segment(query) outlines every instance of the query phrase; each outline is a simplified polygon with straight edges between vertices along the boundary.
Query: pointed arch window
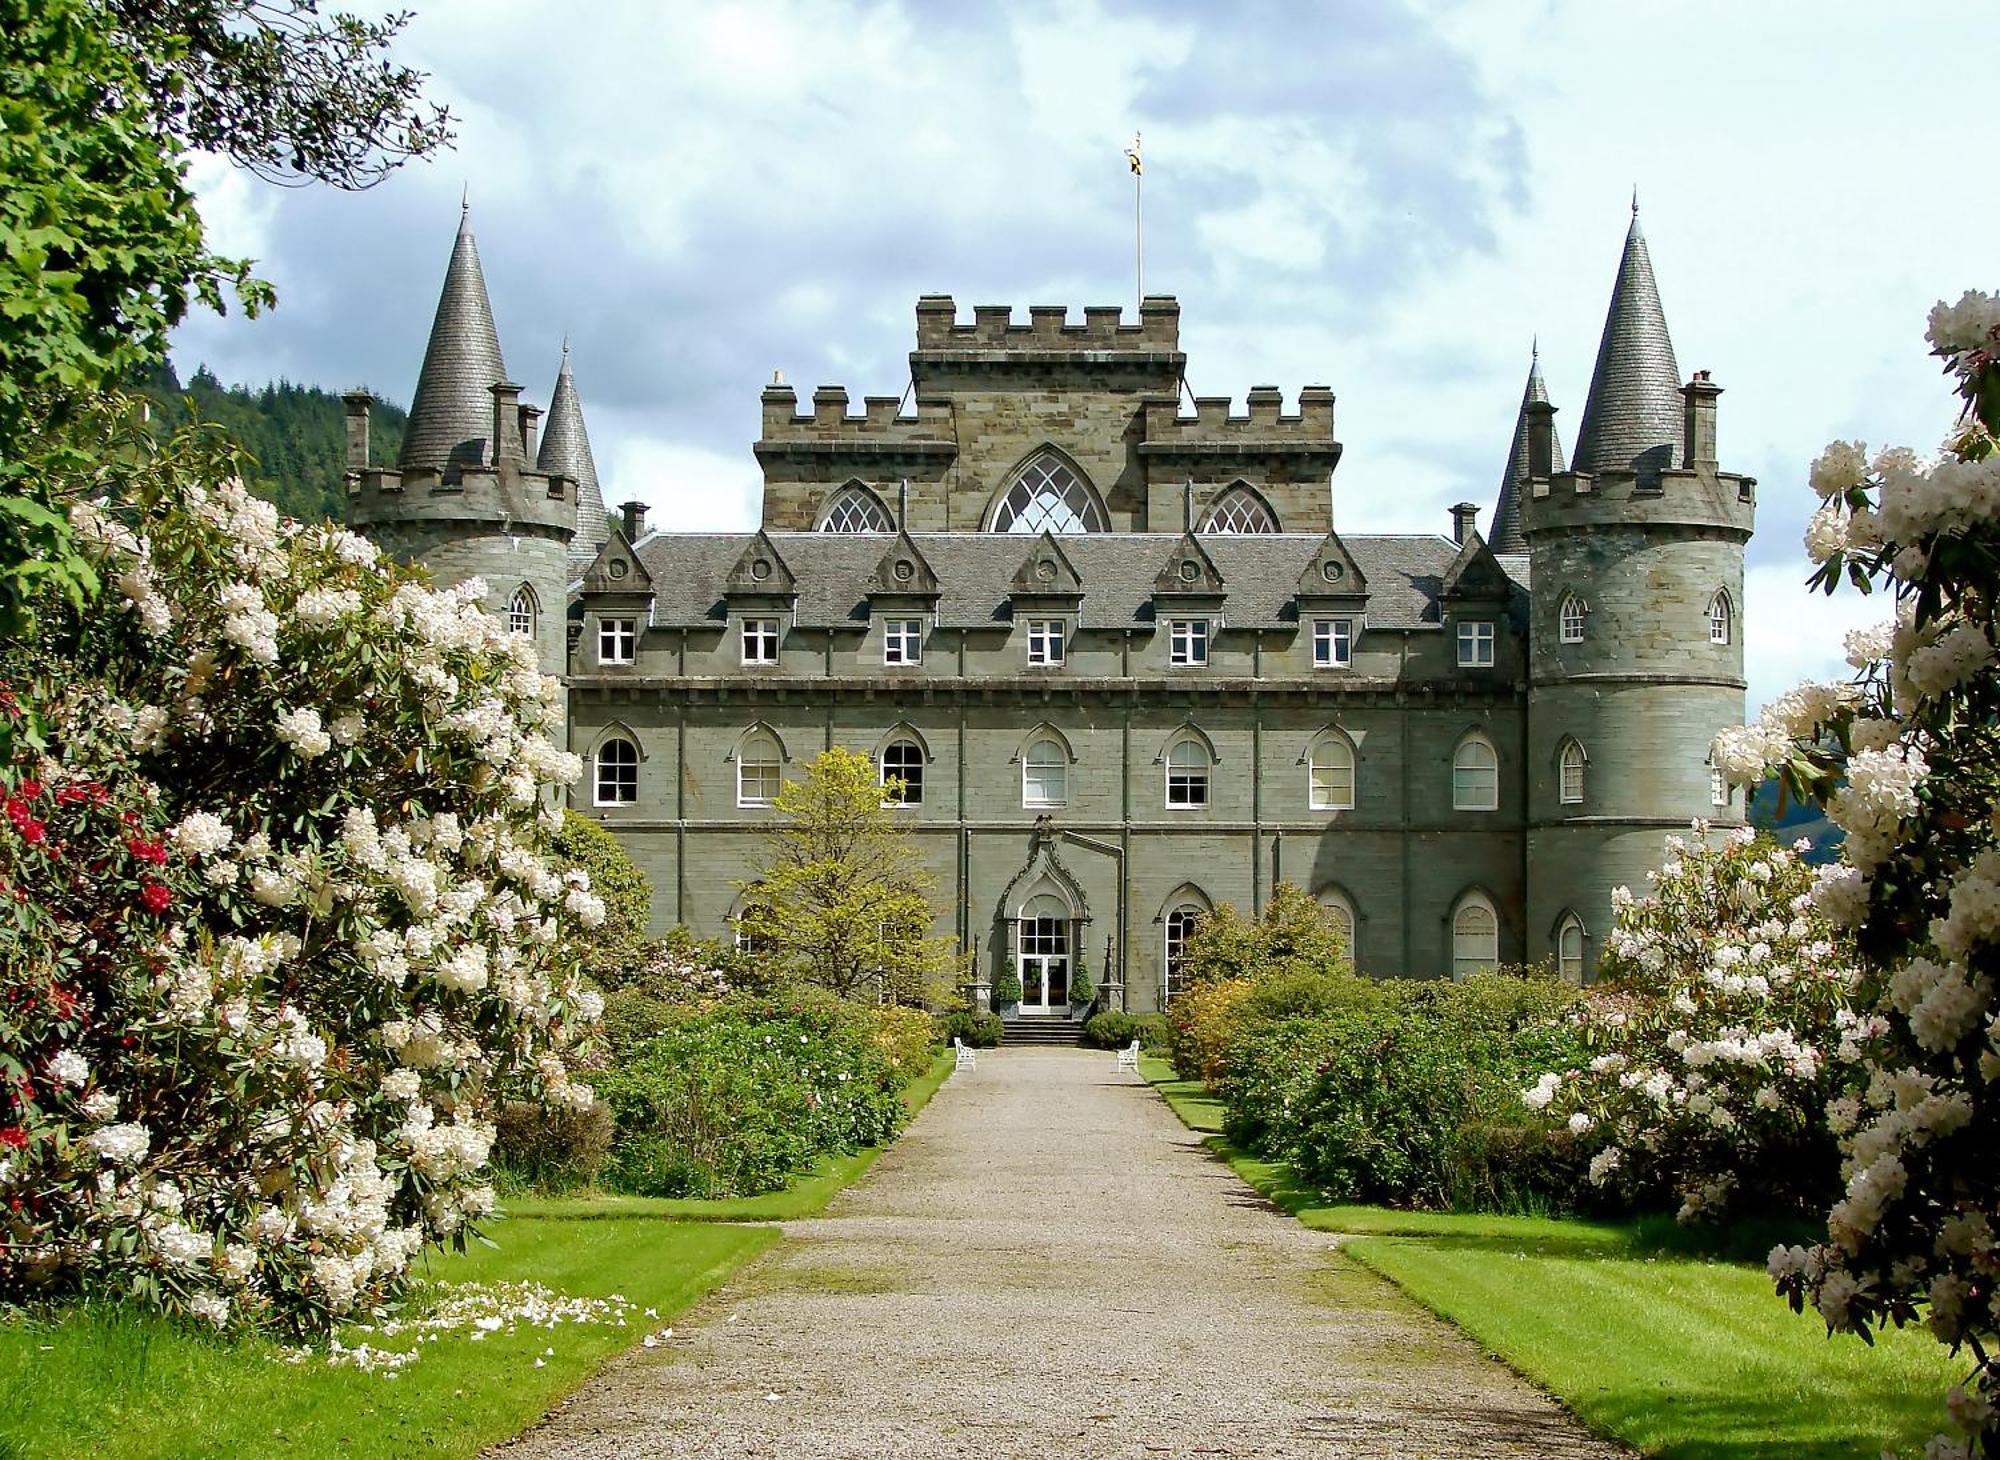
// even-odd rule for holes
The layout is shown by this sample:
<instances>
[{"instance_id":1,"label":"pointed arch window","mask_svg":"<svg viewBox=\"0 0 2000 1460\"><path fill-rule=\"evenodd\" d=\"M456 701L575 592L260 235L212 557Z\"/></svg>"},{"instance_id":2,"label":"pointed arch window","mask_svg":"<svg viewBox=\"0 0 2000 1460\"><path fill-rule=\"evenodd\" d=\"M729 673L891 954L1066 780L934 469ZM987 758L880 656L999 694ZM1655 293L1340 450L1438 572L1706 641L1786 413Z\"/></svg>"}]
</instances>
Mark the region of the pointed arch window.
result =
<instances>
[{"instance_id":1,"label":"pointed arch window","mask_svg":"<svg viewBox=\"0 0 2000 1460\"><path fill-rule=\"evenodd\" d=\"M905 806L921 805L923 801L925 766L924 750L916 741L904 738L895 740L882 749L880 760L880 779L886 787L892 780L900 783L900 790L885 792L885 804Z\"/></svg>"},{"instance_id":2,"label":"pointed arch window","mask_svg":"<svg viewBox=\"0 0 2000 1460\"><path fill-rule=\"evenodd\" d=\"M1557 960L1559 974L1564 981L1579 986L1583 980L1585 945L1585 929L1579 917L1572 912L1565 915L1558 928L1557 937Z\"/></svg>"},{"instance_id":3,"label":"pointed arch window","mask_svg":"<svg viewBox=\"0 0 2000 1460\"><path fill-rule=\"evenodd\" d=\"M1574 593L1568 593L1563 596L1559 609L1559 641L1564 644L1577 644L1584 642L1586 611L1586 606L1581 598Z\"/></svg>"},{"instance_id":4,"label":"pointed arch window","mask_svg":"<svg viewBox=\"0 0 2000 1460\"><path fill-rule=\"evenodd\" d=\"M747 735L739 745L737 753L737 805L741 808L765 808L773 805L782 783L783 750L769 732L759 729Z\"/></svg>"},{"instance_id":5,"label":"pointed arch window","mask_svg":"<svg viewBox=\"0 0 2000 1460\"><path fill-rule=\"evenodd\" d=\"M1166 1007L1185 986L1185 962L1188 943L1197 930L1205 911L1198 903L1186 902L1173 908L1164 919L1161 1006Z\"/></svg>"},{"instance_id":6,"label":"pointed arch window","mask_svg":"<svg viewBox=\"0 0 2000 1460\"><path fill-rule=\"evenodd\" d=\"M534 637L537 625L537 604L531 588L525 582L513 594L507 607L507 626L511 633Z\"/></svg>"},{"instance_id":7,"label":"pointed arch window","mask_svg":"<svg viewBox=\"0 0 2000 1460\"><path fill-rule=\"evenodd\" d=\"M1498 962L1498 930L1497 915L1491 902L1483 893L1474 892L1463 898L1452 916L1452 970L1454 979L1495 967Z\"/></svg>"},{"instance_id":8,"label":"pointed arch window","mask_svg":"<svg viewBox=\"0 0 2000 1460\"><path fill-rule=\"evenodd\" d=\"M1317 899L1327 916L1340 931L1347 959L1350 964L1356 962L1355 943L1358 921L1353 901L1340 888L1329 886L1319 892Z\"/></svg>"},{"instance_id":9,"label":"pointed arch window","mask_svg":"<svg viewBox=\"0 0 2000 1460\"><path fill-rule=\"evenodd\" d=\"M1579 805L1584 799L1587 757L1581 744L1572 738L1565 740L1559 753L1559 801L1565 805Z\"/></svg>"},{"instance_id":10,"label":"pointed arch window","mask_svg":"<svg viewBox=\"0 0 2000 1460\"><path fill-rule=\"evenodd\" d=\"M1329 730L1314 741L1308 753L1308 778L1309 809L1316 811L1352 810L1355 804L1355 757L1352 745L1343 734Z\"/></svg>"},{"instance_id":11,"label":"pointed arch window","mask_svg":"<svg viewBox=\"0 0 2000 1460\"><path fill-rule=\"evenodd\" d=\"M857 483L845 486L831 499L822 518L819 531L833 533L889 533L895 530L887 510L871 490Z\"/></svg>"},{"instance_id":12,"label":"pointed arch window","mask_svg":"<svg viewBox=\"0 0 2000 1460\"><path fill-rule=\"evenodd\" d=\"M1461 741L1454 755L1452 788L1453 808L1460 811L1493 811L1498 809L1498 755L1493 743L1483 734L1474 731Z\"/></svg>"},{"instance_id":13,"label":"pointed arch window","mask_svg":"<svg viewBox=\"0 0 2000 1460\"><path fill-rule=\"evenodd\" d=\"M1045 450L1031 460L994 509L989 531L1002 533L1039 534L1045 530L1060 535L1107 531L1104 511L1095 493L1059 455Z\"/></svg>"},{"instance_id":14,"label":"pointed arch window","mask_svg":"<svg viewBox=\"0 0 2000 1460\"><path fill-rule=\"evenodd\" d=\"M1276 534L1282 530L1275 513L1263 497L1247 486L1239 484L1231 487L1216 498L1202 526L1202 532L1217 535Z\"/></svg>"},{"instance_id":15,"label":"pointed arch window","mask_svg":"<svg viewBox=\"0 0 2000 1460\"><path fill-rule=\"evenodd\" d=\"M631 805L638 800L639 751L633 741L621 735L614 735L601 742L593 758L593 804L600 807Z\"/></svg>"},{"instance_id":16,"label":"pointed arch window","mask_svg":"<svg viewBox=\"0 0 2000 1460\"><path fill-rule=\"evenodd\" d=\"M1166 806L1171 809L1198 809L1208 807L1212 761L1206 746L1190 736L1177 742L1169 749L1166 759Z\"/></svg>"},{"instance_id":17,"label":"pointed arch window","mask_svg":"<svg viewBox=\"0 0 2000 1460\"><path fill-rule=\"evenodd\" d=\"M1717 592L1712 599L1709 609L1709 639L1712 644L1726 645L1732 642L1733 628L1733 606L1726 590Z\"/></svg>"},{"instance_id":18,"label":"pointed arch window","mask_svg":"<svg viewBox=\"0 0 2000 1460\"><path fill-rule=\"evenodd\" d=\"M1067 774L1069 757L1062 745L1053 738L1044 737L1036 740L1028 747L1022 758L1022 806L1027 809L1063 806L1067 801Z\"/></svg>"}]
</instances>

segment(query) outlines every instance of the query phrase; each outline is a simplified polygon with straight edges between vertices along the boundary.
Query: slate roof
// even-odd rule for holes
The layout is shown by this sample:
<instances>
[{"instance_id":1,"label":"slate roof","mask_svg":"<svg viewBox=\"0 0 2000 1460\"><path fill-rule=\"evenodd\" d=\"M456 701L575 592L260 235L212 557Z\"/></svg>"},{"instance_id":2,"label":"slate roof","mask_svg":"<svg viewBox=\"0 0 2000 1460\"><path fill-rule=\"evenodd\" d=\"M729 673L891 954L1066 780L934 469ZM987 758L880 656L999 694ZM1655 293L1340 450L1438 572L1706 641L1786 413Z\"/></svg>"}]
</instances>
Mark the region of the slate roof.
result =
<instances>
[{"instance_id":1,"label":"slate roof","mask_svg":"<svg viewBox=\"0 0 2000 1460\"><path fill-rule=\"evenodd\" d=\"M1681 381L1635 203L1579 432L1573 464L1576 471L1631 470L1652 474L1672 464L1682 425Z\"/></svg>"},{"instance_id":2,"label":"slate roof","mask_svg":"<svg viewBox=\"0 0 2000 1460\"><path fill-rule=\"evenodd\" d=\"M1497 554L1526 553L1527 545L1521 527L1521 503L1528 477L1529 451L1527 408L1529 404L1549 400L1537 355L1532 359L1492 521L1491 549ZM1559 434L1553 437L1552 471L1559 473L1565 469Z\"/></svg>"},{"instance_id":3,"label":"slate roof","mask_svg":"<svg viewBox=\"0 0 2000 1460\"><path fill-rule=\"evenodd\" d=\"M569 351L566 343L537 454L537 470L571 476L577 480L578 523L570 548L571 560L584 565L593 560L608 538L604 504L579 397L572 374Z\"/></svg>"},{"instance_id":4,"label":"slate roof","mask_svg":"<svg viewBox=\"0 0 2000 1460\"><path fill-rule=\"evenodd\" d=\"M403 470L480 462L488 458L494 406L491 385L508 379L467 210L463 211L405 429L399 464Z\"/></svg>"},{"instance_id":5,"label":"slate roof","mask_svg":"<svg viewBox=\"0 0 2000 1460\"><path fill-rule=\"evenodd\" d=\"M913 539L939 580L938 624L947 627L1004 626L1011 618L1009 588L1038 539L1023 535L976 533L912 533ZM1296 624L1295 585L1326 539L1320 534L1205 535L1200 540L1225 583L1223 614L1230 627L1288 627ZM1179 533L1109 533L1065 536L1060 543L1082 583L1081 626L1099 628L1152 622L1156 578L1183 538ZM774 532L766 534L798 581L797 622L809 628L865 623L868 586L892 538L886 534ZM1440 624L1438 594L1460 547L1443 536L1350 536L1341 539L1368 584L1367 621L1371 627L1389 630L1435 628ZM715 625L725 620L724 580L754 534L654 534L634 548L657 588L651 623L663 627ZM1528 557L1508 554L1498 561L1523 594L1528 584Z\"/></svg>"}]
</instances>

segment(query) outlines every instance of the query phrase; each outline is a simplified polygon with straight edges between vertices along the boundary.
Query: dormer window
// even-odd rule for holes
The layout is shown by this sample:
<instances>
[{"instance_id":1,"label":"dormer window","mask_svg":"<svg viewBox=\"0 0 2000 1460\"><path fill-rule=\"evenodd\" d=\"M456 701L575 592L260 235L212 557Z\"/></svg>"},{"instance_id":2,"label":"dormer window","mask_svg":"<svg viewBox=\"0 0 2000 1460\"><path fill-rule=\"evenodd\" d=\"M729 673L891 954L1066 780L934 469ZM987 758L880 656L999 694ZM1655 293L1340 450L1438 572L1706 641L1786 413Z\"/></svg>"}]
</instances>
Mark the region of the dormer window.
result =
<instances>
[{"instance_id":1,"label":"dormer window","mask_svg":"<svg viewBox=\"0 0 2000 1460\"><path fill-rule=\"evenodd\" d=\"M1315 620L1313 624L1313 663L1315 668L1343 669L1351 667L1353 643L1353 620L1344 618Z\"/></svg>"},{"instance_id":2,"label":"dormer window","mask_svg":"<svg viewBox=\"0 0 2000 1460\"><path fill-rule=\"evenodd\" d=\"M1029 665L1054 666L1064 664L1066 655L1065 623L1059 619L1032 619L1027 624L1028 642L1027 657Z\"/></svg>"},{"instance_id":3,"label":"dormer window","mask_svg":"<svg viewBox=\"0 0 2000 1460\"><path fill-rule=\"evenodd\" d=\"M746 618L741 625L741 662L745 665L774 665L778 658L779 626L776 618Z\"/></svg>"},{"instance_id":4,"label":"dormer window","mask_svg":"<svg viewBox=\"0 0 2000 1460\"><path fill-rule=\"evenodd\" d=\"M1170 624L1170 663L1175 666L1204 666L1208 658L1210 622L1205 618L1173 619Z\"/></svg>"},{"instance_id":5,"label":"dormer window","mask_svg":"<svg viewBox=\"0 0 2000 1460\"><path fill-rule=\"evenodd\" d=\"M609 617L598 620L598 660L601 665L629 665L635 661L636 645L636 620L630 617Z\"/></svg>"},{"instance_id":6,"label":"dormer window","mask_svg":"<svg viewBox=\"0 0 2000 1460\"><path fill-rule=\"evenodd\" d=\"M1459 667L1491 668L1495 663L1495 626L1492 621L1461 621L1457 626L1457 663Z\"/></svg>"}]
</instances>

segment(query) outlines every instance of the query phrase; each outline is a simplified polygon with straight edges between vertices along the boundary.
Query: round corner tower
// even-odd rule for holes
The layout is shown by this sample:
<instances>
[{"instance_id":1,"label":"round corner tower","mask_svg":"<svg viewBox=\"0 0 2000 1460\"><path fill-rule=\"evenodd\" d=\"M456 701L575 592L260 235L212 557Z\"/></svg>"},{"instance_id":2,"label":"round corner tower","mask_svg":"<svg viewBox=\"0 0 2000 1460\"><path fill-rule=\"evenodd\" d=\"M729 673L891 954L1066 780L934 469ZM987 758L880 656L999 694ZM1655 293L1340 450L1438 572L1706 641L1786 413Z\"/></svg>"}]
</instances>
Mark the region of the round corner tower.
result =
<instances>
[{"instance_id":1,"label":"round corner tower","mask_svg":"<svg viewBox=\"0 0 2000 1460\"><path fill-rule=\"evenodd\" d=\"M347 395L347 523L393 557L423 566L441 586L478 578L486 583L485 609L534 638L543 673L566 674L568 596L576 550L603 542L603 513L587 444L565 356L547 440L537 454L538 408L521 403L521 389L507 375L469 219L462 215L412 403L396 469L375 468L369 463L369 396L363 391Z\"/></svg>"},{"instance_id":2,"label":"round corner tower","mask_svg":"<svg viewBox=\"0 0 2000 1460\"><path fill-rule=\"evenodd\" d=\"M1623 885L1643 894L1647 872L1661 864L1664 839L1699 818L1724 827L1743 821L1743 796L1718 787L1708 749L1718 730L1743 723L1746 687L1742 638L1744 551L1753 529L1754 480L1718 469L1715 386L1703 371L1681 384L1643 234L1634 215L1621 262L1570 471L1562 470L1551 407L1532 375L1519 435L1526 456L1516 498L1532 585L1527 786L1527 949L1530 960L1552 959L1589 977L1610 927L1613 889Z\"/></svg>"}]
</instances>

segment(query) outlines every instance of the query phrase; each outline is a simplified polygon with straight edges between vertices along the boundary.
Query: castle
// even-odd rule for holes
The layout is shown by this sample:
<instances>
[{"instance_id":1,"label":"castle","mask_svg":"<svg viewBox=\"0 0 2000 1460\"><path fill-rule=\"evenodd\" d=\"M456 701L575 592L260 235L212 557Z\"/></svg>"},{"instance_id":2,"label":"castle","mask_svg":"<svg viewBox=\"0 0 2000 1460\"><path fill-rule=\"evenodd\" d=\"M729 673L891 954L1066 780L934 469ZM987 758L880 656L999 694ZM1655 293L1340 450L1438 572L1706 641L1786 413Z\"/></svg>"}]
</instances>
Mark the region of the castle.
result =
<instances>
[{"instance_id":1,"label":"castle","mask_svg":"<svg viewBox=\"0 0 2000 1460\"><path fill-rule=\"evenodd\" d=\"M1755 482L1717 466L1717 388L1703 372L1682 383L1635 209L1569 467L1538 364L1531 367L1486 540L1470 503L1453 507L1448 535L1343 535L1333 530L1334 396L1327 387L1250 389L1243 416L1205 396L1184 414L1178 302L1149 295L1137 311L977 308L967 324L949 296L920 297L906 396L867 396L855 415L844 387L818 388L808 411L777 381L762 391L762 526L735 535L650 532L636 502L609 528L566 349L545 425L507 373L472 234L462 218L395 469L370 464L367 395L347 397L349 523L447 582L482 576L494 610L539 644L544 669L567 678L569 745L586 763L571 803L611 828L654 884L654 924L728 936L742 885L758 872L777 786L824 746L850 746L903 784L898 813L938 878L941 924L973 958L979 984L1012 959L1028 1014L1067 1012L1069 978L1082 959L1113 1006L1149 1011L1170 1001L1184 939L1213 906L1261 907L1281 879L1308 889L1347 926L1357 966L1371 974L1456 975L1501 962L1553 963L1570 980L1589 979L1619 885L1642 885L1666 834L1699 817L1727 827L1741 808L1706 761L1712 734L1743 719L1742 579Z\"/></svg>"}]
</instances>

